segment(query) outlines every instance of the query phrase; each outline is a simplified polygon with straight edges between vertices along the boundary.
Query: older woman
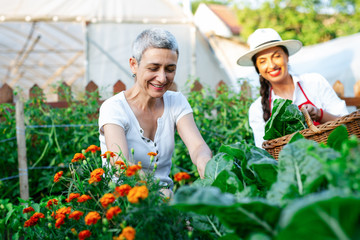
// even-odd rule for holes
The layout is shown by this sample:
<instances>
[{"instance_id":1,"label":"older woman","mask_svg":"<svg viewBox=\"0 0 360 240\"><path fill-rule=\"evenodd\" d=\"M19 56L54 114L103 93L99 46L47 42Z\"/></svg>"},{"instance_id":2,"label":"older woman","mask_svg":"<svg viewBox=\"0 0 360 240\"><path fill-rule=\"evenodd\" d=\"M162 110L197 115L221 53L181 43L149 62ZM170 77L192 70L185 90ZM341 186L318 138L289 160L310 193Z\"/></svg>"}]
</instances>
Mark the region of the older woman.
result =
<instances>
[{"instance_id":1,"label":"older woman","mask_svg":"<svg viewBox=\"0 0 360 240\"><path fill-rule=\"evenodd\" d=\"M315 125L329 121L348 113L345 102L340 99L324 77L316 73L310 73L299 75L291 75L289 72L289 56L295 53L301 49L302 43L297 40L282 40L279 34L271 28L257 29L253 34L249 36L248 42L250 46L250 50L239 58L237 63L242 66L254 66L259 75L260 85L260 96L251 106L249 110L249 122L254 134L255 142L256 146L261 147L264 140L265 125L266 121L270 118L274 100L279 98L292 100L292 102L300 107L305 106Z\"/></svg>"},{"instance_id":2,"label":"older woman","mask_svg":"<svg viewBox=\"0 0 360 240\"><path fill-rule=\"evenodd\" d=\"M179 92L169 91L175 76L179 54L177 41L171 33L163 29L156 28L145 30L138 36L133 44L133 57L128 61L136 83L128 90L121 92L105 101L100 108L99 124L101 148L102 152L109 150L117 154L120 150L127 160L131 160L130 149L134 149L134 156L135 164L141 160L143 169L153 169L155 162L158 166L155 175L161 182L165 186L171 187L173 183L169 176L171 165L171 160L174 147L174 141L175 127L188 149L193 163L197 166L200 177L204 177L206 163L211 159L212 153L202 137L194 121L191 107L184 96ZM148 152L157 152L154 162L150 165Z\"/></svg>"}]
</instances>

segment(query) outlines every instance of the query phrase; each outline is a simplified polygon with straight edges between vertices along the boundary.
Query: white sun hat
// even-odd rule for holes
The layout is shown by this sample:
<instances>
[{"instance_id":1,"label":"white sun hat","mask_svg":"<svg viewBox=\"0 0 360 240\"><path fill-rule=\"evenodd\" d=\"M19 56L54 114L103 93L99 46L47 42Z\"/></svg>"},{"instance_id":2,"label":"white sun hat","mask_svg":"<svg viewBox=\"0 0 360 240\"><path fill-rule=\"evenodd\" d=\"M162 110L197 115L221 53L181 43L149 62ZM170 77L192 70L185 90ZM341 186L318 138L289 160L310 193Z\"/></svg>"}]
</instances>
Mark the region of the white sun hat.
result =
<instances>
[{"instance_id":1,"label":"white sun hat","mask_svg":"<svg viewBox=\"0 0 360 240\"><path fill-rule=\"evenodd\" d=\"M237 64L244 66L254 66L252 59L254 55L266 49L276 46L283 46L287 48L289 56L294 54L301 49L302 45L301 41L295 40L283 40L280 36L274 29L270 28L262 28L257 30L249 36L248 41L249 47L250 45L250 50L238 58Z\"/></svg>"}]
</instances>

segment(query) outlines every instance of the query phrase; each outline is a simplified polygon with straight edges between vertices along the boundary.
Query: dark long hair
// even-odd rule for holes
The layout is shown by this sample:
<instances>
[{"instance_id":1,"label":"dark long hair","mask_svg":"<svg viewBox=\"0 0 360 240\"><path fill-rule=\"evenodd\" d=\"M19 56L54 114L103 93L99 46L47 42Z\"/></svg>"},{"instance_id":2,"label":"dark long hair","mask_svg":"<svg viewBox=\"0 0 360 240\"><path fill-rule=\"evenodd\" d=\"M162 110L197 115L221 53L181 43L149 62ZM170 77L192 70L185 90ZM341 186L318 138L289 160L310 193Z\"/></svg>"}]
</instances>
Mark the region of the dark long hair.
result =
<instances>
[{"instance_id":1,"label":"dark long hair","mask_svg":"<svg viewBox=\"0 0 360 240\"><path fill-rule=\"evenodd\" d=\"M260 91L261 101L263 113L263 118L265 122L269 119L271 115L271 111L269 101L269 99L271 84L268 80L263 77L264 76L259 75L260 87ZM256 60L257 56L255 54L252 58L253 63L258 74L259 74L259 71L256 65ZM279 48L280 46L289 57L288 51L286 47L280 45Z\"/></svg>"}]
</instances>

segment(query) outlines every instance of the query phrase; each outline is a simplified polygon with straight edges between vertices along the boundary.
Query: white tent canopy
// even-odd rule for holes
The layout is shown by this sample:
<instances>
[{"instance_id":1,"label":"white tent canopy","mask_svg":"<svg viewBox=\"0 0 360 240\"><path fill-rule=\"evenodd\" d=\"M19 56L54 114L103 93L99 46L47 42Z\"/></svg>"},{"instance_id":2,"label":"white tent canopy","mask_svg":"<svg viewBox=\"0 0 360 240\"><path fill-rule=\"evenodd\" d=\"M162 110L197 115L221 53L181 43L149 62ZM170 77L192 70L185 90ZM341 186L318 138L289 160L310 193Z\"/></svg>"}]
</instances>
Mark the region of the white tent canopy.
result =
<instances>
[{"instance_id":1,"label":"white tent canopy","mask_svg":"<svg viewBox=\"0 0 360 240\"><path fill-rule=\"evenodd\" d=\"M353 86L360 78L360 33L352 35L338 38L319 44L304 47L290 59L290 63L293 71L297 73L310 72L317 72L323 75L329 82L332 86L339 79L344 85L345 96L352 97L354 96Z\"/></svg>"},{"instance_id":2,"label":"white tent canopy","mask_svg":"<svg viewBox=\"0 0 360 240\"><path fill-rule=\"evenodd\" d=\"M35 84L42 88L49 99L55 98L51 86L61 81L71 85L73 91L83 92L86 84L92 80L99 86L101 95L106 98L112 94L112 87L119 79L129 88L133 83L128 64L128 60L131 55L131 43L142 30L152 27L162 27L173 33L178 40L180 51L177 74L175 80L179 90L187 90L186 82L190 78L198 78L203 85L214 87L222 79L228 86L233 84L205 40L193 24L191 17L184 13L178 5L168 0L134 0L130 1L120 0L55 0L51 1L45 0L32 1L28 0L0 0L1 7L0 12L0 88L5 82L13 88L20 87L26 91Z\"/></svg>"}]
</instances>

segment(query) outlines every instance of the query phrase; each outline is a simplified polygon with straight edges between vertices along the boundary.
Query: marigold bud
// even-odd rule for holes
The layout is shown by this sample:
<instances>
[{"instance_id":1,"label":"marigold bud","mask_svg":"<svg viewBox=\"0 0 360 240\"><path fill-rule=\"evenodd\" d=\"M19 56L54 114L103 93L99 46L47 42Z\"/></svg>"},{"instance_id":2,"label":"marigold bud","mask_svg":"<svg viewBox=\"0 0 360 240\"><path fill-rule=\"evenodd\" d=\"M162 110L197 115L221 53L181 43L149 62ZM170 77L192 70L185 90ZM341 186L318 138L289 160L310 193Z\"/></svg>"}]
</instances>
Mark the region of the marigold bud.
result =
<instances>
[{"instance_id":1,"label":"marigold bud","mask_svg":"<svg viewBox=\"0 0 360 240\"><path fill-rule=\"evenodd\" d=\"M111 180L108 184L109 188L112 190L114 190L116 186L117 185L113 182Z\"/></svg>"},{"instance_id":2,"label":"marigold bud","mask_svg":"<svg viewBox=\"0 0 360 240\"><path fill-rule=\"evenodd\" d=\"M103 225L107 226L109 222L108 222L107 218L103 218L102 221Z\"/></svg>"},{"instance_id":3,"label":"marigold bud","mask_svg":"<svg viewBox=\"0 0 360 240\"><path fill-rule=\"evenodd\" d=\"M72 231L73 235L77 236L77 232L75 228L71 228L71 233Z\"/></svg>"}]
</instances>

